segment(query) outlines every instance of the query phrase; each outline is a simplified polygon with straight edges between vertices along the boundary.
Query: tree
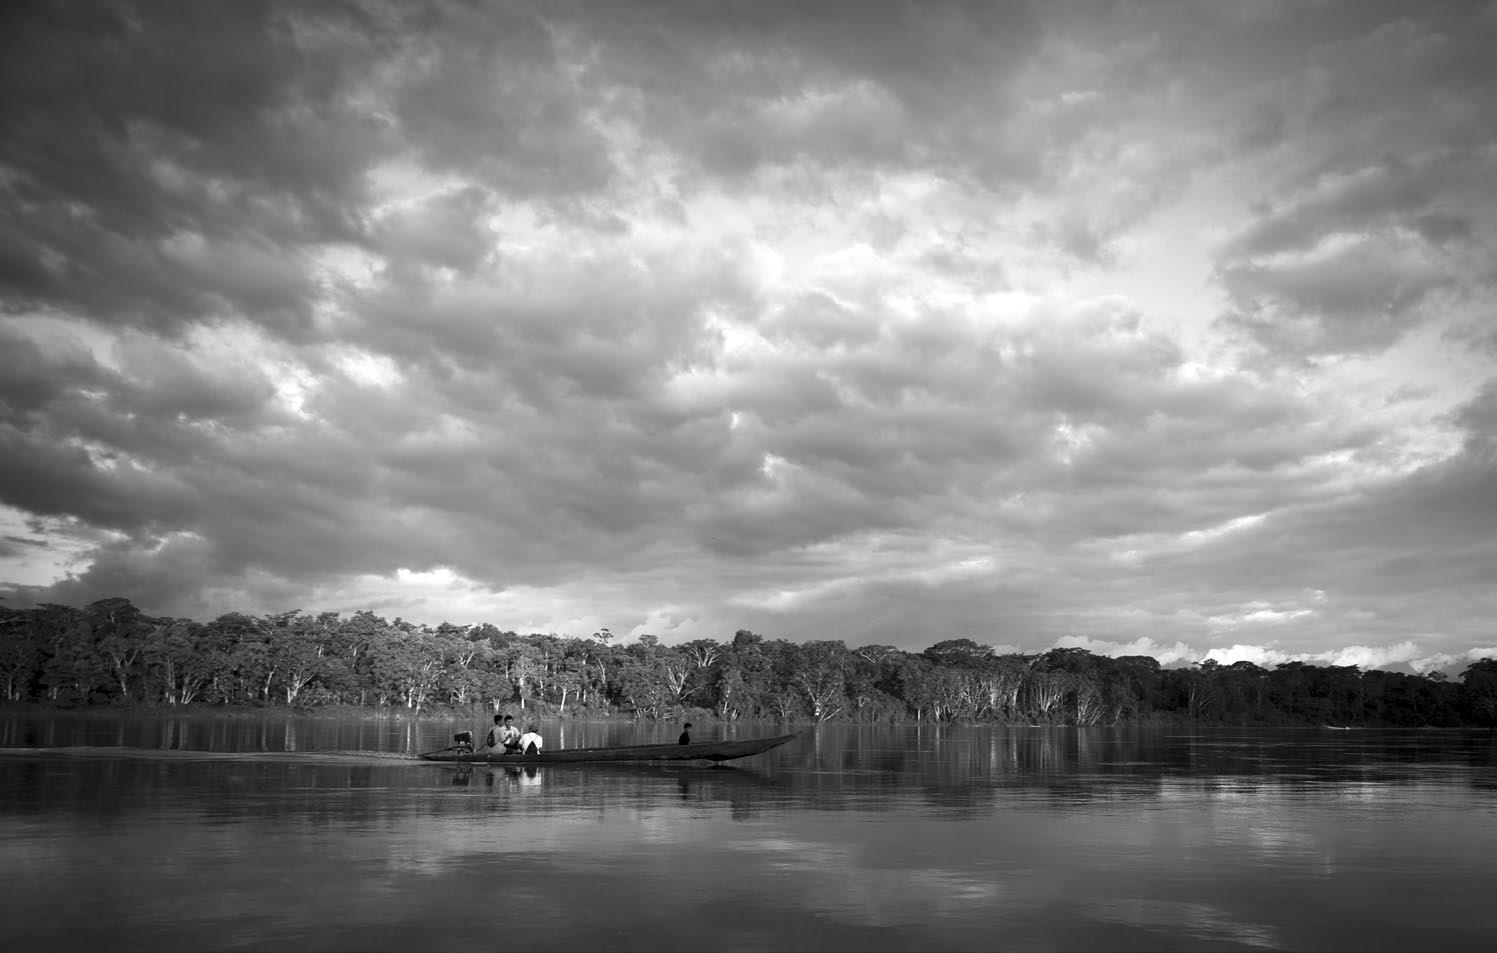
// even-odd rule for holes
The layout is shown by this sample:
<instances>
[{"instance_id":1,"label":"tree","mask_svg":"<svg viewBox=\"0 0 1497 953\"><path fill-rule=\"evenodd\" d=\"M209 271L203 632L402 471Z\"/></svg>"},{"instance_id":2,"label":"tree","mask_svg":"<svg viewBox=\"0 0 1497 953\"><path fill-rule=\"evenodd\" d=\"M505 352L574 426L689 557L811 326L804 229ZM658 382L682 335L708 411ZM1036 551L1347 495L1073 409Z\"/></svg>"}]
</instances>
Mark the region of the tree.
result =
<instances>
[{"instance_id":1,"label":"tree","mask_svg":"<svg viewBox=\"0 0 1497 953\"><path fill-rule=\"evenodd\" d=\"M621 655L619 647L609 646L605 640L600 640L595 644L590 644L584 647L584 672L583 703L586 704L585 692L589 687L592 692L594 704L600 706L606 705L611 697L610 674Z\"/></svg>"},{"instance_id":2,"label":"tree","mask_svg":"<svg viewBox=\"0 0 1497 953\"><path fill-rule=\"evenodd\" d=\"M1062 705L1074 682L1074 677L1069 673L1061 671L1032 670L1025 679L1021 692L1027 712L1035 719L1047 723L1053 723L1061 711Z\"/></svg>"},{"instance_id":3,"label":"tree","mask_svg":"<svg viewBox=\"0 0 1497 953\"><path fill-rule=\"evenodd\" d=\"M721 655L721 647L715 640L707 639L698 639L686 643L679 648L691 661L697 669L706 669L711 667Z\"/></svg>"},{"instance_id":4,"label":"tree","mask_svg":"<svg viewBox=\"0 0 1497 953\"><path fill-rule=\"evenodd\" d=\"M527 696L527 683L539 680L543 671L543 660L540 652L533 644L520 642L512 646L505 654L508 676L515 689L521 709L525 708L525 700Z\"/></svg>"},{"instance_id":5,"label":"tree","mask_svg":"<svg viewBox=\"0 0 1497 953\"><path fill-rule=\"evenodd\" d=\"M937 664L952 666L970 666L979 664L994 657L994 650L986 645L980 645L968 638L959 638L939 642L924 650L923 655Z\"/></svg>"},{"instance_id":6,"label":"tree","mask_svg":"<svg viewBox=\"0 0 1497 953\"><path fill-rule=\"evenodd\" d=\"M45 647L45 657L42 662L41 680L47 697L53 701L88 702L93 692L109 685L110 672L93 639L93 629L81 611L59 605L47 604L40 607L38 621Z\"/></svg>"},{"instance_id":7,"label":"tree","mask_svg":"<svg viewBox=\"0 0 1497 953\"><path fill-rule=\"evenodd\" d=\"M432 637L415 630L398 630L393 627L374 640L366 654L369 676L380 695L380 705L389 700L398 700L407 708L420 712L438 685L442 669L441 658Z\"/></svg>"},{"instance_id":8,"label":"tree","mask_svg":"<svg viewBox=\"0 0 1497 953\"><path fill-rule=\"evenodd\" d=\"M559 657L555 659L550 687L559 697L559 712L564 714L568 697L574 697L581 701L588 678L588 654L589 646L581 640L571 639L562 644Z\"/></svg>"},{"instance_id":9,"label":"tree","mask_svg":"<svg viewBox=\"0 0 1497 953\"><path fill-rule=\"evenodd\" d=\"M1308 721L1320 714L1312 710L1311 697L1311 666L1298 660L1277 664L1269 679L1270 697L1275 707L1296 721Z\"/></svg>"},{"instance_id":10,"label":"tree","mask_svg":"<svg viewBox=\"0 0 1497 953\"><path fill-rule=\"evenodd\" d=\"M851 713L858 721L872 721L888 716L894 707L902 709L903 705L891 706L891 702L898 702L879 686L885 676L882 661L889 653L873 653L871 656L860 649L849 654L846 685L846 695L852 706Z\"/></svg>"},{"instance_id":11,"label":"tree","mask_svg":"<svg viewBox=\"0 0 1497 953\"><path fill-rule=\"evenodd\" d=\"M1212 659L1197 663L1196 670L1179 670L1186 691L1188 711L1194 720L1203 720L1211 713L1218 710L1220 698L1215 678L1216 671L1219 664Z\"/></svg>"},{"instance_id":12,"label":"tree","mask_svg":"<svg viewBox=\"0 0 1497 953\"><path fill-rule=\"evenodd\" d=\"M736 720L744 715L746 707L750 702L751 694L743 669L736 664L720 666L712 686L716 697L715 710L720 718L727 720Z\"/></svg>"},{"instance_id":13,"label":"tree","mask_svg":"<svg viewBox=\"0 0 1497 953\"><path fill-rule=\"evenodd\" d=\"M686 697L696 691L696 687L688 687L688 680L692 672L691 662L678 656L670 655L657 659L660 671L674 700L679 703L684 703Z\"/></svg>"},{"instance_id":14,"label":"tree","mask_svg":"<svg viewBox=\"0 0 1497 953\"><path fill-rule=\"evenodd\" d=\"M119 685L121 699L129 700L131 682L138 674L138 665L145 647L144 637L152 628L141 612L127 599L115 597L92 602L83 610L83 621L89 630L98 652L105 661L114 680Z\"/></svg>"},{"instance_id":15,"label":"tree","mask_svg":"<svg viewBox=\"0 0 1497 953\"><path fill-rule=\"evenodd\" d=\"M230 657L213 637L216 633L209 627L184 619L160 621L149 641L146 657L147 669L152 675L155 692L169 705L185 705L196 699L229 667Z\"/></svg>"},{"instance_id":16,"label":"tree","mask_svg":"<svg viewBox=\"0 0 1497 953\"><path fill-rule=\"evenodd\" d=\"M1161 685L1161 667L1158 660L1150 656L1123 656L1113 660L1110 677L1113 681L1111 691L1119 710L1135 715L1152 712L1162 704Z\"/></svg>"},{"instance_id":17,"label":"tree","mask_svg":"<svg viewBox=\"0 0 1497 953\"><path fill-rule=\"evenodd\" d=\"M813 641L801 646L800 654L801 663L794 675L794 681L805 695L812 715L818 723L826 721L840 713L846 700L848 653L842 641Z\"/></svg>"},{"instance_id":18,"label":"tree","mask_svg":"<svg viewBox=\"0 0 1497 953\"><path fill-rule=\"evenodd\" d=\"M552 678L551 689L559 695L559 705L558 714L564 714L568 697L577 696L580 692L582 681L581 675L578 671L571 669L563 669L554 673Z\"/></svg>"},{"instance_id":19,"label":"tree","mask_svg":"<svg viewBox=\"0 0 1497 953\"><path fill-rule=\"evenodd\" d=\"M15 612L0 608L0 681L4 686L4 696L6 701L20 701L30 696L32 686L42 670L43 651L29 613Z\"/></svg>"},{"instance_id":20,"label":"tree","mask_svg":"<svg viewBox=\"0 0 1497 953\"><path fill-rule=\"evenodd\" d=\"M649 656L641 657L631 653L618 669L617 680L621 694L634 707L636 715L644 715L654 718L662 717L677 698L668 685L664 667L659 659Z\"/></svg>"},{"instance_id":21,"label":"tree","mask_svg":"<svg viewBox=\"0 0 1497 953\"><path fill-rule=\"evenodd\" d=\"M1461 681L1466 707L1471 714L1472 723L1491 725L1497 724L1497 658L1484 658L1472 663L1462 672Z\"/></svg>"},{"instance_id":22,"label":"tree","mask_svg":"<svg viewBox=\"0 0 1497 953\"><path fill-rule=\"evenodd\" d=\"M899 653L899 650L891 646L876 644L872 644L851 650L852 654L875 666L879 665L892 655Z\"/></svg>"},{"instance_id":23,"label":"tree","mask_svg":"<svg viewBox=\"0 0 1497 953\"><path fill-rule=\"evenodd\" d=\"M1074 690L1075 706L1075 725L1083 727L1096 725L1105 718L1106 708L1101 691L1089 680L1079 680Z\"/></svg>"},{"instance_id":24,"label":"tree","mask_svg":"<svg viewBox=\"0 0 1497 953\"><path fill-rule=\"evenodd\" d=\"M305 686L321 675L324 664L323 654L319 646L299 632L289 632L280 635L272 644L271 653L275 670L281 673L280 682L287 706L294 704Z\"/></svg>"},{"instance_id":25,"label":"tree","mask_svg":"<svg viewBox=\"0 0 1497 953\"><path fill-rule=\"evenodd\" d=\"M130 681L135 676L137 663L140 659L145 646L141 640L131 637L132 633L120 632L110 632L101 639L98 644L99 650L107 662L114 679L119 686L121 699L128 700L130 695Z\"/></svg>"},{"instance_id":26,"label":"tree","mask_svg":"<svg viewBox=\"0 0 1497 953\"><path fill-rule=\"evenodd\" d=\"M977 695L978 713L1002 720L1013 720L1020 717L1018 698L1029 666L1022 656L1010 655L983 661L972 671L973 686Z\"/></svg>"},{"instance_id":27,"label":"tree","mask_svg":"<svg viewBox=\"0 0 1497 953\"><path fill-rule=\"evenodd\" d=\"M910 656L899 662L896 680L900 695L913 710L917 722L922 720L928 711L934 720L940 720L942 709L941 703L943 692L937 676L938 666L923 656Z\"/></svg>"},{"instance_id":28,"label":"tree","mask_svg":"<svg viewBox=\"0 0 1497 953\"><path fill-rule=\"evenodd\" d=\"M1262 722L1267 714L1266 703L1268 672L1252 662L1241 660L1218 670L1217 678L1222 694L1222 703L1227 714L1243 722L1249 721Z\"/></svg>"},{"instance_id":29,"label":"tree","mask_svg":"<svg viewBox=\"0 0 1497 953\"><path fill-rule=\"evenodd\" d=\"M732 644L725 648L718 662L718 677L711 683L716 695L714 707L723 718L732 719L769 714L772 708L770 696L776 681L774 662L766 648L765 639L746 630L739 630Z\"/></svg>"}]
</instances>

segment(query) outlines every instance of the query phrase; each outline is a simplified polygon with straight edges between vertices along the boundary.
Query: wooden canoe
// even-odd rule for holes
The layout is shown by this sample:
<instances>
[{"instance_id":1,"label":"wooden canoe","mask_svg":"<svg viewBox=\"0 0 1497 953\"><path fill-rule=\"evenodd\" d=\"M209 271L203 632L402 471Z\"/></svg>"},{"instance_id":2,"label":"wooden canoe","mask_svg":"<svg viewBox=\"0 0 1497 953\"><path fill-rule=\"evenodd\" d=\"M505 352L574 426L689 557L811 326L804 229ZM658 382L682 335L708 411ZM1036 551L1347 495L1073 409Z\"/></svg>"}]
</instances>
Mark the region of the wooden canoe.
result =
<instances>
[{"instance_id":1,"label":"wooden canoe","mask_svg":"<svg viewBox=\"0 0 1497 953\"><path fill-rule=\"evenodd\" d=\"M662 744L562 749L545 749L536 754L494 752L489 749L469 750L447 749L418 754L424 760L446 762L507 764L540 764L594 762L636 762L702 760L720 762L756 755L785 744L798 737L794 733L779 736L740 740L706 741L684 744Z\"/></svg>"}]
</instances>

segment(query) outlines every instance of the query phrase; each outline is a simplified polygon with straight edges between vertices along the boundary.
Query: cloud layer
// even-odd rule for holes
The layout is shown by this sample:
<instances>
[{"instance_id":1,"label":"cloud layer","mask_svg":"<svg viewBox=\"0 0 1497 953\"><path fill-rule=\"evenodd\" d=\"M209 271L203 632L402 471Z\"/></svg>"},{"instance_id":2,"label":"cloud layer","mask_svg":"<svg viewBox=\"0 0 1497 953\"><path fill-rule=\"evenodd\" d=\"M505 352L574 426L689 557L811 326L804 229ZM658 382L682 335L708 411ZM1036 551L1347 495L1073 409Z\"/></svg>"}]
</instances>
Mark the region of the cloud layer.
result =
<instances>
[{"instance_id":1,"label":"cloud layer","mask_svg":"<svg viewBox=\"0 0 1497 953\"><path fill-rule=\"evenodd\" d=\"M517 630L726 638L735 630L916 648L958 636L1032 652L1058 643L1173 658L1362 659L1338 664L1420 665L1491 649L1497 568L1497 267L1495 7L1465 3L1258 5L891 4L880 17L846 3L364 4L28 2L10 5L0 45L0 337L8 360L0 384L0 565L12 605L125 595L153 614L368 608L418 621L490 622Z\"/></svg>"}]
</instances>

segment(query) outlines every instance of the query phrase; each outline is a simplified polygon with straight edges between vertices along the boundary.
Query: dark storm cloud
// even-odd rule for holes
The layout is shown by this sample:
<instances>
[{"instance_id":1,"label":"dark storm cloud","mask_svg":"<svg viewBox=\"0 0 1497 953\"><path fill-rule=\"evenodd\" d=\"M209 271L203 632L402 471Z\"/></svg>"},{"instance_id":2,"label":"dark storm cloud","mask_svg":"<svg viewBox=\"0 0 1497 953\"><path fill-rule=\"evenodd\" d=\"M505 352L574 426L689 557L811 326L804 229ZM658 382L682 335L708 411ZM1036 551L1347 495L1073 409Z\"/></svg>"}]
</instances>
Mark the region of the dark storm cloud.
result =
<instances>
[{"instance_id":1,"label":"dark storm cloud","mask_svg":"<svg viewBox=\"0 0 1497 953\"><path fill-rule=\"evenodd\" d=\"M932 167L1002 185L1011 175L1032 176L1036 158L1001 134L1017 103L1005 79L1023 65L1039 35L1039 24L1026 4L886 3L871 11L859 3L730 2L708 5L680 2L570 7L586 50L601 52L595 61L584 59L589 77L624 90L615 107L636 112L643 131L697 162L707 173L737 180L766 165L805 160L816 164Z\"/></svg>"},{"instance_id":2,"label":"dark storm cloud","mask_svg":"<svg viewBox=\"0 0 1497 953\"><path fill-rule=\"evenodd\" d=\"M309 266L295 251L303 241L356 240L361 230L356 208L364 192L357 172L367 153L379 151L387 130L346 100L349 60L368 60L367 51L300 39L286 17L264 3L23 3L7 5L0 74L7 95L0 105L0 180L11 215L1 241L0 271L8 309L73 309L103 320L169 330L226 311L243 311L288 330L305 324ZM353 8L323 6L302 15L339 33L365 19Z\"/></svg>"},{"instance_id":3,"label":"dark storm cloud","mask_svg":"<svg viewBox=\"0 0 1497 953\"><path fill-rule=\"evenodd\" d=\"M499 192L518 195L564 195L596 190L606 184L613 172L606 142L589 119L589 98L562 61L548 5L503 3L497 4L390 5L384 10L392 15L391 34L400 38L401 50L393 65L400 73L392 91L389 108L400 118L402 135L432 170L470 173Z\"/></svg>"},{"instance_id":4,"label":"dark storm cloud","mask_svg":"<svg viewBox=\"0 0 1497 953\"><path fill-rule=\"evenodd\" d=\"M398 209L381 218L375 229L375 244L390 260L400 263L415 263L448 267L465 273L473 271L484 259L486 250L480 215L493 207L491 193L477 187L470 186L432 197L409 208Z\"/></svg>"},{"instance_id":5,"label":"dark storm cloud","mask_svg":"<svg viewBox=\"0 0 1497 953\"><path fill-rule=\"evenodd\" d=\"M1314 47L1282 80L1258 87L1259 108L1279 134L1259 145L1270 150L1280 175L1266 183L1259 215L1223 246L1217 273L1235 308L1226 318L1274 352L1285 354L1354 354L1382 351L1416 328L1489 287L1497 270L1491 255L1497 220L1486 197L1497 168L1497 110L1490 95L1497 73L1488 52L1497 35L1497 19L1488 8L1434 5L1411 11Z\"/></svg>"}]
</instances>

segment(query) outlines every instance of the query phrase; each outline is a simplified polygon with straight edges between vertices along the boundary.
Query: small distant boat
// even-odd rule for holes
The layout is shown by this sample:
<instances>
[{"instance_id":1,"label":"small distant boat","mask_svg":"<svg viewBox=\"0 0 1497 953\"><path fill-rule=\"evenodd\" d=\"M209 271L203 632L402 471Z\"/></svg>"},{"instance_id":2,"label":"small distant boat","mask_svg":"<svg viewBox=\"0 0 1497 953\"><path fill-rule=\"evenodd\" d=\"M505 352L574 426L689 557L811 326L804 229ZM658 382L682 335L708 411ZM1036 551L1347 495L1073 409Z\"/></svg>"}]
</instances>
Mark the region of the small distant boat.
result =
<instances>
[{"instance_id":1,"label":"small distant boat","mask_svg":"<svg viewBox=\"0 0 1497 953\"><path fill-rule=\"evenodd\" d=\"M752 739L696 742L685 744L661 744L563 749L546 749L534 754L497 752L491 749L475 750L461 746L418 754L419 758L430 761L469 763L515 764L537 764L599 762L645 762L699 760L722 762L760 754L794 740L798 735L793 733L779 736Z\"/></svg>"}]
</instances>

